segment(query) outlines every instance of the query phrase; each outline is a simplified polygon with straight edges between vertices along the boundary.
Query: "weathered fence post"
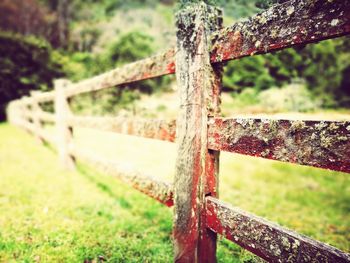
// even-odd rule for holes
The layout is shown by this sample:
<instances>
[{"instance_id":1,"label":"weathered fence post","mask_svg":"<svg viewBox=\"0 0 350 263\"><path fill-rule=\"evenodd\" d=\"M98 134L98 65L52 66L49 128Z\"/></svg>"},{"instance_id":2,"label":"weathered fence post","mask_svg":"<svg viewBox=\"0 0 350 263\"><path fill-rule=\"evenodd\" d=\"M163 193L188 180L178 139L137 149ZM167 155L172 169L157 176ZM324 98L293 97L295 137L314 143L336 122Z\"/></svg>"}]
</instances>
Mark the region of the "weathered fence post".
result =
<instances>
[{"instance_id":1,"label":"weathered fence post","mask_svg":"<svg viewBox=\"0 0 350 263\"><path fill-rule=\"evenodd\" d=\"M201 2L187 5L179 11L176 17L177 33L176 75L180 96L180 110L177 122L177 132L178 154L176 164L176 172L174 180L175 194L174 239L175 262L216 262L216 234L206 228L205 215L205 196L217 196L217 180L219 161L219 152L208 151L207 144L207 127L210 117L218 115L220 111L221 67L213 68L210 62L211 33L219 29L222 23L221 11L214 7Z\"/></svg>"},{"instance_id":2,"label":"weathered fence post","mask_svg":"<svg viewBox=\"0 0 350 263\"><path fill-rule=\"evenodd\" d=\"M60 162L64 168L69 169L74 169L75 166L73 157L69 153L69 145L72 140L72 130L68 124L68 120L70 113L69 103L66 94L65 96L65 91L66 87L70 84L70 80L59 79L54 82L55 90L55 110L56 122L57 142L57 146Z\"/></svg>"},{"instance_id":3,"label":"weathered fence post","mask_svg":"<svg viewBox=\"0 0 350 263\"><path fill-rule=\"evenodd\" d=\"M41 131L43 127L42 128L42 123L39 115L41 110L38 99L37 98L40 93L40 91L32 91L30 92L31 98L31 102L32 120L34 127L34 133L38 141L38 142L42 143L45 141L41 138L40 133Z\"/></svg>"}]
</instances>

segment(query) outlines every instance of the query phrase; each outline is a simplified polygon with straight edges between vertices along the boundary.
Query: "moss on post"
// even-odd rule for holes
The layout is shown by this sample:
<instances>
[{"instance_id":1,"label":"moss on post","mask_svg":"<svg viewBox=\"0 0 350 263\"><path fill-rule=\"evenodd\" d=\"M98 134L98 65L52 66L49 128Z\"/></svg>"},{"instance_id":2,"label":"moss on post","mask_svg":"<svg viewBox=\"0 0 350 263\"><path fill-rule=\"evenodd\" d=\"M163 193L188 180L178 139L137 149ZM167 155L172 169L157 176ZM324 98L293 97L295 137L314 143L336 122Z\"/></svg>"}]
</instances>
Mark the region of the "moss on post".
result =
<instances>
[{"instance_id":1,"label":"moss on post","mask_svg":"<svg viewBox=\"0 0 350 263\"><path fill-rule=\"evenodd\" d=\"M180 104L180 109L177 122L177 132L178 154L176 165L176 171L174 183L175 195L174 240L175 262L216 262L216 234L207 230L205 219L205 197L208 195L217 196L218 152L213 151L209 152L207 148L207 133L208 117L216 116L219 112L221 81L221 71L212 67L210 60L211 39L210 35L221 27L221 11L203 2L193 1L186 1L186 5L179 11L176 18L177 22L176 76L179 88Z\"/></svg>"}]
</instances>

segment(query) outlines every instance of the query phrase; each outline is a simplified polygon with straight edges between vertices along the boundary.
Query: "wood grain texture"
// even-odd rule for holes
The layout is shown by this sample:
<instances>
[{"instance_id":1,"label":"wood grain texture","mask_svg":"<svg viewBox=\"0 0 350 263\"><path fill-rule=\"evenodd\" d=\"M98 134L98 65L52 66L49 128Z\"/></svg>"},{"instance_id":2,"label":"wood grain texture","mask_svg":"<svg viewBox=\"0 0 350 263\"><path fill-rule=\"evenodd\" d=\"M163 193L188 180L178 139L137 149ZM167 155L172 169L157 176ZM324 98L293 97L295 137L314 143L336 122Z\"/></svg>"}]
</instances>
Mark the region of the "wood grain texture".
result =
<instances>
[{"instance_id":1,"label":"wood grain texture","mask_svg":"<svg viewBox=\"0 0 350 263\"><path fill-rule=\"evenodd\" d=\"M216 232L269 262L334 262L341 263L350 262L350 255L328 245L311 239L307 237L294 232L237 208L211 197L207 197L207 209L208 227Z\"/></svg>"},{"instance_id":2,"label":"wood grain texture","mask_svg":"<svg viewBox=\"0 0 350 263\"><path fill-rule=\"evenodd\" d=\"M232 152L286 162L295 163L350 173L350 122L346 121L342 122L338 121L299 121L245 118L237 119L231 119L215 118L210 121L208 134L209 138L208 147L212 149Z\"/></svg>"},{"instance_id":3,"label":"wood grain texture","mask_svg":"<svg viewBox=\"0 0 350 263\"><path fill-rule=\"evenodd\" d=\"M248 20L225 28L213 35L212 37L215 43L211 51L211 62L220 62L258 54L266 53L298 45L310 43L346 35L350 33L350 0L291 0L282 4L276 5L261 13L254 16Z\"/></svg>"},{"instance_id":4,"label":"wood grain texture","mask_svg":"<svg viewBox=\"0 0 350 263\"><path fill-rule=\"evenodd\" d=\"M202 216L205 210L204 199L207 191L216 194L216 176L218 165L217 154L209 155L207 147L207 123L208 115L216 115L219 111L219 76L212 67L210 63L210 33L218 29L221 23L221 13L216 9L203 3L188 5L177 14L177 30L176 75L180 99L180 109L177 121L177 135L178 153L176 163L176 171L174 180L175 196L174 241L174 252L175 262L216 262L216 235L207 231L205 224L205 217ZM207 175L211 178L207 182Z\"/></svg>"}]
</instances>

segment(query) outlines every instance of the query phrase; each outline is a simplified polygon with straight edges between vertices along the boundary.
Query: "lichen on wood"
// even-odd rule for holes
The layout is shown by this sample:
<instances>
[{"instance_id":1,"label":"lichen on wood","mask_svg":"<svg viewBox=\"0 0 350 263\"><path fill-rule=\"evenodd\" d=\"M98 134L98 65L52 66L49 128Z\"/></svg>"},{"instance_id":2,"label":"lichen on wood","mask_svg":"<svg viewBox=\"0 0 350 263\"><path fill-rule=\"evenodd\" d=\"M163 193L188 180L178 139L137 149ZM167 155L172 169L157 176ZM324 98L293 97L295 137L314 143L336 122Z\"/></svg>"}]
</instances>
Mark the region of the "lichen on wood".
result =
<instances>
[{"instance_id":1,"label":"lichen on wood","mask_svg":"<svg viewBox=\"0 0 350 263\"><path fill-rule=\"evenodd\" d=\"M66 96L70 97L76 95L83 93L95 91L116 86L117 85L133 82L165 75L175 73L174 54L174 49L172 48L161 54L132 63L126 65L96 76L92 78L81 81L77 83L72 84L66 91Z\"/></svg>"},{"instance_id":2,"label":"lichen on wood","mask_svg":"<svg viewBox=\"0 0 350 263\"><path fill-rule=\"evenodd\" d=\"M208 227L232 241L262 258L270 262L334 262L341 263L350 262L350 254L345 253L329 245L316 241L275 224L237 208L211 197L207 197L207 216Z\"/></svg>"},{"instance_id":3,"label":"lichen on wood","mask_svg":"<svg viewBox=\"0 0 350 263\"><path fill-rule=\"evenodd\" d=\"M217 188L218 154L214 152L208 152L207 145L207 124L208 116L215 116L219 113L220 96L220 69L214 69L210 64L211 33L220 28L222 20L221 11L202 2L202 3L186 5L176 16L177 25L176 77L179 88L180 109L177 121L177 136L178 152L176 164L176 171L174 180L175 198L174 235L174 256L176 262L216 262L215 252L216 248L216 235L208 231L205 225L205 206L204 199L206 194L216 195Z\"/></svg>"},{"instance_id":4,"label":"lichen on wood","mask_svg":"<svg viewBox=\"0 0 350 263\"><path fill-rule=\"evenodd\" d=\"M350 32L350 0L292 0L284 3L273 6L267 10L250 18L249 20L237 23L223 29L212 36L215 43L211 52L211 58L212 62L219 62L243 57L252 55L265 53L301 44L305 44L349 34Z\"/></svg>"},{"instance_id":5,"label":"lichen on wood","mask_svg":"<svg viewBox=\"0 0 350 263\"><path fill-rule=\"evenodd\" d=\"M240 119L228 119L216 118L211 121L208 134L209 138L208 145L210 149L227 151L232 152L299 164L312 166L350 173L350 133L349 128L350 122L332 121L297 121L266 119L254 119L250 118Z\"/></svg>"}]
</instances>

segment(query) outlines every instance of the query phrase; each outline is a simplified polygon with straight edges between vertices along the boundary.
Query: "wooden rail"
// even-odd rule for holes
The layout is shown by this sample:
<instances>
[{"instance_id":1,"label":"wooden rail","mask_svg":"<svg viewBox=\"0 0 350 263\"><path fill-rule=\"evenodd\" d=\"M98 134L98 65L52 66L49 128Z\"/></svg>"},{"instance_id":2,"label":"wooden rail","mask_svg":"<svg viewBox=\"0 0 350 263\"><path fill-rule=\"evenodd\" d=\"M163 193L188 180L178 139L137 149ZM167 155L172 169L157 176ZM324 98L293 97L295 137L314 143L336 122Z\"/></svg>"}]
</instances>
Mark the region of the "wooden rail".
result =
<instances>
[{"instance_id":1,"label":"wooden rail","mask_svg":"<svg viewBox=\"0 0 350 263\"><path fill-rule=\"evenodd\" d=\"M90 152L84 151L75 147L71 147L69 153L76 158L80 159L104 173L108 174L117 178L123 181L138 190L155 199L169 207L173 205L173 195L172 186L165 182L160 181L153 177L131 169L122 164L115 162L106 160Z\"/></svg>"},{"instance_id":2,"label":"wooden rail","mask_svg":"<svg viewBox=\"0 0 350 263\"><path fill-rule=\"evenodd\" d=\"M350 122L328 121L294 121L284 120L243 118L239 119L227 119L217 118L210 121L208 135L209 138L208 147L214 150L227 151L254 156L287 162L295 163L323 168L350 173Z\"/></svg>"},{"instance_id":3,"label":"wooden rail","mask_svg":"<svg viewBox=\"0 0 350 263\"><path fill-rule=\"evenodd\" d=\"M149 196L168 206L174 205L174 257L176 262L216 262L216 235L220 234L267 261L278 262L350 262L350 255L335 248L296 233L218 200L218 171L220 150L350 173L350 122L324 121L300 121L242 118L220 118L220 101L222 62L247 56L266 53L285 48L350 34L350 0L292 0L271 8L249 19L226 28L221 27L222 22L221 11L212 6L201 3L185 5L177 14L177 47L159 55L136 62L77 83L60 80L55 82L55 90L43 93L34 93L27 97L11 102L8 107L8 118L11 123L27 130L43 141L48 142L57 147L61 163L68 169L73 169L76 158L84 160L101 171L116 177ZM75 116L69 110L69 98L79 94L112 87L118 85L175 73L175 70L180 93L180 107L177 121L149 120L139 118ZM178 143L178 154L173 185L124 167L113 160L106 160L74 145L72 130L77 127L85 127ZM44 112L39 104L54 101L55 113ZM43 122L55 123L57 135L51 135L42 126Z\"/></svg>"},{"instance_id":4,"label":"wooden rail","mask_svg":"<svg viewBox=\"0 0 350 263\"><path fill-rule=\"evenodd\" d=\"M261 218L246 212L240 209L224 203L212 197L207 197L207 217L208 227L214 231L223 235L228 239L236 243L255 254L268 261L273 262L278 261L283 262L350 262L350 255L326 244L314 240L281 227L274 223L271 223Z\"/></svg>"},{"instance_id":5,"label":"wooden rail","mask_svg":"<svg viewBox=\"0 0 350 263\"><path fill-rule=\"evenodd\" d=\"M168 141L172 142L175 140L176 126L175 121L153 120L144 119L138 118L132 119L124 117L109 117L75 116L71 116L68 120L69 125L73 127L81 127L90 128L113 132L149 138Z\"/></svg>"}]
</instances>

